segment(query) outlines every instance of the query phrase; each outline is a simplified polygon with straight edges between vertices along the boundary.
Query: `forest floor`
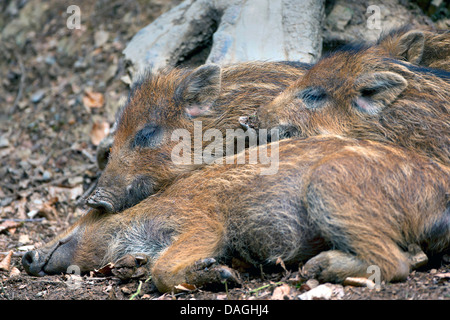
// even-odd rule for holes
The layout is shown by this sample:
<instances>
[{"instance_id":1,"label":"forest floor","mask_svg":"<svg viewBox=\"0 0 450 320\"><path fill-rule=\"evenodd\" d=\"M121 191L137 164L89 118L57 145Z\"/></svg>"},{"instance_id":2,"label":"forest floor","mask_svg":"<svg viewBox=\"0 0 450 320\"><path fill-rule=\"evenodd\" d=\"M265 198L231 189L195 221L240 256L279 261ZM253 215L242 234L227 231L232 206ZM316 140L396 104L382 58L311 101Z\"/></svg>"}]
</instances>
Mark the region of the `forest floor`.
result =
<instances>
[{"instance_id":1,"label":"forest floor","mask_svg":"<svg viewBox=\"0 0 450 320\"><path fill-rule=\"evenodd\" d=\"M82 10L81 30L66 27L68 1L35 1L7 1L0 5L0 28L2 35L0 48L0 262L12 251L12 259L6 268L0 268L0 300L59 300L154 299L171 300L202 299L206 300L245 299L299 299L300 295L311 291L316 284L302 280L298 270L259 271L251 274L242 272L243 286L238 288L223 288L215 292L198 289L174 294L159 294L150 279L123 282L113 277L101 277L92 274L79 277L63 275L33 277L26 274L21 264L21 256L27 251L46 243L83 215L85 209L83 200L101 173L97 166L95 154L98 143L108 132L121 99L128 94L130 80L122 51L135 33L181 0L123 1L114 0L92 1L76 1ZM325 285L315 298L352 300L371 299L406 299L421 300L450 299L450 260L441 260L434 265L411 273L406 281L399 283L383 283L379 289L353 286Z\"/></svg>"}]
</instances>

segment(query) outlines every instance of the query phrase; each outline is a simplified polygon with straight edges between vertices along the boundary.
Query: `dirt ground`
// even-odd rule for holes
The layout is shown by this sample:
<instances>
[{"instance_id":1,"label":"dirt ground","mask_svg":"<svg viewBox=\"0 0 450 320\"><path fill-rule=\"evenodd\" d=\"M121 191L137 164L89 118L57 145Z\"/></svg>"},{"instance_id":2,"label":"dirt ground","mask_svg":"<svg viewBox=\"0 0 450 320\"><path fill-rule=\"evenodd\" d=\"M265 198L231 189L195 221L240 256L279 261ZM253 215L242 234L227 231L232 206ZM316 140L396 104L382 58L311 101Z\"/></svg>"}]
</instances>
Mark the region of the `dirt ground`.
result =
<instances>
[{"instance_id":1,"label":"dirt ground","mask_svg":"<svg viewBox=\"0 0 450 320\"><path fill-rule=\"evenodd\" d=\"M7 267L0 267L0 300L182 300L227 300L300 299L300 295L311 291L315 284L305 282L296 270L259 270L250 274L242 272L243 286L238 288L221 288L217 291L196 290L160 295L149 278L125 282L113 277L101 277L95 274L80 277L63 275L36 277L27 276L21 265L21 256L27 251L47 242L79 218L84 212L83 200L100 174L95 157L96 146L112 125L121 97L127 96L129 79L127 67L121 52L135 33L181 0L158 0L118 1L114 0L84 1L29 0L21 1L8 0L0 2L0 28L2 38L0 42L0 262L12 250L13 256ZM413 272L406 282L381 285L380 289L352 286L328 285L330 295L315 298L354 300L380 299L425 300L450 299L450 260L442 259L422 270ZM67 6L75 3L82 8L81 30L67 28Z\"/></svg>"},{"instance_id":2,"label":"dirt ground","mask_svg":"<svg viewBox=\"0 0 450 320\"><path fill-rule=\"evenodd\" d=\"M160 294L150 280L134 280L127 282L111 277L84 276L77 279L63 275L39 277L30 277L22 270L19 275L9 277L7 272L1 272L2 279L0 295L0 300L162 300L293 300L306 299L302 294L311 290L307 283L299 279L298 272L287 273L283 271L277 273L254 275L241 274L244 280L242 287L209 291L199 289L189 292L188 291L175 294ZM370 289L365 287L330 285L333 294L327 296L318 295L315 299L346 300L450 300L450 264L438 268L412 272L406 282L382 284L380 289ZM13 260L13 265L21 270L19 258Z\"/></svg>"}]
</instances>

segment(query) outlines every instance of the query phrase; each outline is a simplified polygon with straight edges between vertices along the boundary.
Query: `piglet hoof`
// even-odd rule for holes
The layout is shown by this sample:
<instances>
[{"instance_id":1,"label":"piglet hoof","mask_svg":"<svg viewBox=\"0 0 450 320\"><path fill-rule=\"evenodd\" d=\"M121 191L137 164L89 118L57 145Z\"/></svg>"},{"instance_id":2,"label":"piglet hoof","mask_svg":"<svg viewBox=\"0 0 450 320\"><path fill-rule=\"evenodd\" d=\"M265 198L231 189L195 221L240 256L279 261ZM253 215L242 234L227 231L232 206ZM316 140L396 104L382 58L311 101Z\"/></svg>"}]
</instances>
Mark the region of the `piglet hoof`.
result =
<instances>
[{"instance_id":1,"label":"piglet hoof","mask_svg":"<svg viewBox=\"0 0 450 320\"><path fill-rule=\"evenodd\" d=\"M326 269L328 264L325 258L325 257L318 255L316 256L307 261L301 270L301 274L304 278L308 279L312 279L323 280L321 275L322 271Z\"/></svg>"},{"instance_id":2,"label":"piglet hoof","mask_svg":"<svg viewBox=\"0 0 450 320\"><path fill-rule=\"evenodd\" d=\"M216 260L213 258L204 258L206 259L202 259L195 262L194 265L193 269L197 270L197 271L210 268L211 267L217 264Z\"/></svg>"},{"instance_id":3,"label":"piglet hoof","mask_svg":"<svg viewBox=\"0 0 450 320\"><path fill-rule=\"evenodd\" d=\"M238 273L234 270L226 266L217 264L216 260L212 258L205 258L207 259L202 259L194 263L194 264L186 273L186 279L188 283L196 286L197 287L206 287L212 290L219 289L223 289L225 284L229 288L235 287L241 285L241 281Z\"/></svg>"},{"instance_id":4,"label":"piglet hoof","mask_svg":"<svg viewBox=\"0 0 450 320\"><path fill-rule=\"evenodd\" d=\"M331 250L322 252L316 256L307 261L301 270L302 276L308 279L314 278L322 282L328 282L341 283L348 277L357 277L366 275L364 265L361 261L354 256L338 250Z\"/></svg>"},{"instance_id":5,"label":"piglet hoof","mask_svg":"<svg viewBox=\"0 0 450 320\"><path fill-rule=\"evenodd\" d=\"M413 270L418 268L428 263L428 258L427 256L420 247L416 244L410 244L408 247L408 251L406 254L409 261L410 265Z\"/></svg>"},{"instance_id":6,"label":"piglet hoof","mask_svg":"<svg viewBox=\"0 0 450 320\"><path fill-rule=\"evenodd\" d=\"M137 254L133 255L131 254L127 254L115 262L114 267L111 271L113 275L117 277L122 280L136 279L146 277L148 277L149 273L149 259L147 255L141 254Z\"/></svg>"}]
</instances>

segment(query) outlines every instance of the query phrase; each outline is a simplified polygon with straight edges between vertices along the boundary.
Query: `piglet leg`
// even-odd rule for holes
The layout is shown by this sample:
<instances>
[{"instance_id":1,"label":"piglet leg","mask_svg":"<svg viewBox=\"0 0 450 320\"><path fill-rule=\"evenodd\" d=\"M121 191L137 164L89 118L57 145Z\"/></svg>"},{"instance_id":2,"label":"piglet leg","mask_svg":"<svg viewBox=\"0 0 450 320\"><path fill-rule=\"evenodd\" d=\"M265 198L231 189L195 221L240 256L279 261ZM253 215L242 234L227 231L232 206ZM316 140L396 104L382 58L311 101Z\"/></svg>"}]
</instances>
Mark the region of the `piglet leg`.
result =
<instances>
[{"instance_id":1,"label":"piglet leg","mask_svg":"<svg viewBox=\"0 0 450 320\"><path fill-rule=\"evenodd\" d=\"M218 265L213 257L219 256L224 249L223 226L219 223L210 222L208 223L203 222L203 225L192 228L184 233L157 259L151 272L153 280L159 291L166 292L174 290L177 285L184 284L188 284L200 287L207 285L222 284L226 280L234 283L239 281L235 272L231 269L225 266Z\"/></svg>"}]
</instances>

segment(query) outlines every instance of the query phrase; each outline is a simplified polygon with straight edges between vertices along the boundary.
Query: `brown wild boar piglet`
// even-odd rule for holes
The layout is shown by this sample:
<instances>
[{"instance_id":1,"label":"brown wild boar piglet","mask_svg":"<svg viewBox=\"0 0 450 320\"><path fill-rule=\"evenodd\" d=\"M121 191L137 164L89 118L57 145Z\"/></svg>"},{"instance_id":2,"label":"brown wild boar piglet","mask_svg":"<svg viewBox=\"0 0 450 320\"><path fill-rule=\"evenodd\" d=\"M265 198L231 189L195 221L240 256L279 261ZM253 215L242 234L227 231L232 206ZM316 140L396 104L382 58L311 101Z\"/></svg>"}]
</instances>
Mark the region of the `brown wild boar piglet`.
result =
<instances>
[{"instance_id":1,"label":"brown wild boar piglet","mask_svg":"<svg viewBox=\"0 0 450 320\"><path fill-rule=\"evenodd\" d=\"M304 261L303 274L323 281L342 282L348 277L369 277L374 269L379 268L380 281L405 280L414 265L407 250L410 245L418 245L429 255L448 249L450 237L450 208L449 203L450 173L447 167L403 148L371 141L356 140L329 135L302 139L287 139L269 144L279 146L279 169L276 175L259 175L262 164L212 164L175 181L163 191L144 200L120 214L102 213L93 209L65 232L43 247L25 254L22 261L25 269L29 274L38 276L66 272L67 268L76 266L83 272L98 268L110 262L116 262L116 268L127 267L149 271L156 286L162 292L173 291L177 285L187 283L198 287L221 282L239 283L238 275L225 265L233 256L257 266L275 264L280 258L288 268Z\"/></svg>"},{"instance_id":2,"label":"brown wild boar piglet","mask_svg":"<svg viewBox=\"0 0 450 320\"><path fill-rule=\"evenodd\" d=\"M241 117L240 122L244 126L260 129L279 128L281 137L295 136L304 138L322 134L334 134L361 139L366 139L399 145L429 157L446 165L450 165L450 72L417 66L374 53L371 48L351 48L344 49L322 59L303 76L270 103L259 108L255 115Z\"/></svg>"},{"instance_id":3,"label":"brown wild boar piglet","mask_svg":"<svg viewBox=\"0 0 450 320\"><path fill-rule=\"evenodd\" d=\"M450 72L450 31L446 30L442 30L435 32L427 30L412 29L409 27L404 27L392 31L386 35L380 38L376 45L372 49L382 55L388 55L396 59L404 60L413 64L431 68L440 69Z\"/></svg>"},{"instance_id":4,"label":"brown wild boar piglet","mask_svg":"<svg viewBox=\"0 0 450 320\"><path fill-rule=\"evenodd\" d=\"M226 130L239 130L244 134L237 120L241 114L254 112L257 107L270 101L290 84L301 76L311 66L303 63L285 62L250 62L231 65L222 68L213 64L201 66L194 70L176 69L144 77L133 89L126 105L118 114L114 140L107 165L99 179L97 187L87 200L89 206L109 212L119 212L131 206L168 185L177 176L188 172L205 164L201 156L205 146L212 142L204 134L211 129L217 129L222 136L226 137ZM186 140L192 138L189 148L199 148L194 146L195 130L200 134L200 161L181 163L173 161L173 149L180 144L180 138L173 135L178 132L184 132Z\"/></svg>"}]
</instances>

